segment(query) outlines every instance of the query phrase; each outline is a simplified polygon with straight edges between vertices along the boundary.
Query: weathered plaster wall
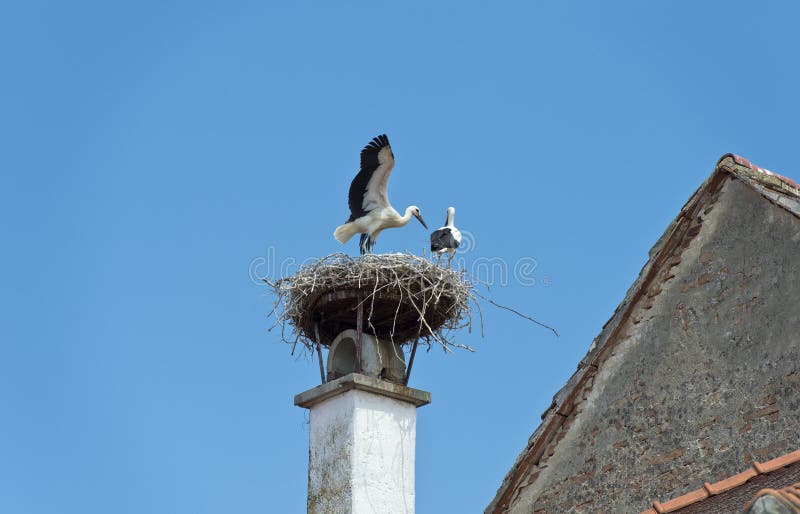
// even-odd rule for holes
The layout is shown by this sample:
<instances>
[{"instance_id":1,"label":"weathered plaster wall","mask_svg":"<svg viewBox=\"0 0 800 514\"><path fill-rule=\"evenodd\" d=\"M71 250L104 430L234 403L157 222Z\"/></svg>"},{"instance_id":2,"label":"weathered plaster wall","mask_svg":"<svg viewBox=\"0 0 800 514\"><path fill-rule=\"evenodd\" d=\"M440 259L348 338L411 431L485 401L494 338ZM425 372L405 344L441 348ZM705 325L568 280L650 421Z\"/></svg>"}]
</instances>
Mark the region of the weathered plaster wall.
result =
<instances>
[{"instance_id":1,"label":"weathered plaster wall","mask_svg":"<svg viewBox=\"0 0 800 514\"><path fill-rule=\"evenodd\" d=\"M338 513L369 514L377 512L394 513L414 513L414 470L416 423L416 407L409 403L362 390L351 390L314 405L310 410L310 435L308 513Z\"/></svg>"},{"instance_id":2,"label":"weathered plaster wall","mask_svg":"<svg viewBox=\"0 0 800 514\"><path fill-rule=\"evenodd\" d=\"M649 507L652 499L666 499L742 471L755 460L764 461L800 447L800 258L800 218L770 203L736 178L725 182L716 203L698 220L699 231L640 302L622 330L614 350L599 366L578 404L564 422L564 429L507 509L514 513L547 512L638 512Z\"/></svg>"}]
</instances>

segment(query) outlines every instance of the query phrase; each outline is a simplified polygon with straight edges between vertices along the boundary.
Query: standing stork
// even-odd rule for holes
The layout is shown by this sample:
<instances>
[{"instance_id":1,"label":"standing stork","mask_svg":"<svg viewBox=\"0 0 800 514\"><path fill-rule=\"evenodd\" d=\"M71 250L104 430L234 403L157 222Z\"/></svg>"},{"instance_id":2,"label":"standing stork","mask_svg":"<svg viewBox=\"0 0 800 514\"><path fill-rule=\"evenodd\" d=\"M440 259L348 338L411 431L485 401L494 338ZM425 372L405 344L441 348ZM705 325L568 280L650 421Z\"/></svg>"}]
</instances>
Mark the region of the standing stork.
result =
<instances>
[{"instance_id":1,"label":"standing stork","mask_svg":"<svg viewBox=\"0 0 800 514\"><path fill-rule=\"evenodd\" d=\"M387 193L388 180L394 164L394 157L387 136L384 134L374 138L362 149L360 170L351 183L349 191L349 206L351 214L346 223L337 227L333 235L342 245L357 233L362 234L359 245L361 254L371 253L378 235L385 229L405 226L414 215L427 230L427 226L421 216L419 208L415 206L408 206L403 217L390 205Z\"/></svg>"},{"instance_id":2,"label":"standing stork","mask_svg":"<svg viewBox=\"0 0 800 514\"><path fill-rule=\"evenodd\" d=\"M460 231L454 225L455 207L448 207L446 217L445 225L431 234L430 239L432 253L437 253L440 261L443 254L449 253L448 266L450 266L457 249L461 242L462 238Z\"/></svg>"}]
</instances>

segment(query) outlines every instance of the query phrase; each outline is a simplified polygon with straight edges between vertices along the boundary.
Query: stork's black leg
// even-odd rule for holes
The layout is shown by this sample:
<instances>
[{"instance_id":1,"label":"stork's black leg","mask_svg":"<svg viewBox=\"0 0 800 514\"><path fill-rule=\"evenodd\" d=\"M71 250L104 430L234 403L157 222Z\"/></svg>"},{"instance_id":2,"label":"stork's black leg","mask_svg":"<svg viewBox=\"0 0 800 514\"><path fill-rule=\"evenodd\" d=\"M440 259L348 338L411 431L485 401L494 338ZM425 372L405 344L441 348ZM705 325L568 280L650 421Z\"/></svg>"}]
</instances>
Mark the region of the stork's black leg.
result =
<instances>
[{"instance_id":1,"label":"stork's black leg","mask_svg":"<svg viewBox=\"0 0 800 514\"><path fill-rule=\"evenodd\" d=\"M369 237L366 233L362 233L360 237L360 241L359 246L360 250L360 254L363 255L371 252L368 248L368 241Z\"/></svg>"}]
</instances>

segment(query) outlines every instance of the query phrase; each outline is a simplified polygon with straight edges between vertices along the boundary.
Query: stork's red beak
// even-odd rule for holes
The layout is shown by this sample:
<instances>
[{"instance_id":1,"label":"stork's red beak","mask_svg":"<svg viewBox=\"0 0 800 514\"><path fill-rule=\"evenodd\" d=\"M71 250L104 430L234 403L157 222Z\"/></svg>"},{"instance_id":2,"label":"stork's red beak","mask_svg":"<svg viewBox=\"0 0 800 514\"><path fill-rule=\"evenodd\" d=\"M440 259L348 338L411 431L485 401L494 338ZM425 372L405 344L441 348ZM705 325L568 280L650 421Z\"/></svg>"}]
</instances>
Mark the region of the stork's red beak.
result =
<instances>
[{"instance_id":1,"label":"stork's red beak","mask_svg":"<svg viewBox=\"0 0 800 514\"><path fill-rule=\"evenodd\" d=\"M415 216L427 231L428 228L426 224L421 215L422 214L415 214L413 215Z\"/></svg>"}]
</instances>

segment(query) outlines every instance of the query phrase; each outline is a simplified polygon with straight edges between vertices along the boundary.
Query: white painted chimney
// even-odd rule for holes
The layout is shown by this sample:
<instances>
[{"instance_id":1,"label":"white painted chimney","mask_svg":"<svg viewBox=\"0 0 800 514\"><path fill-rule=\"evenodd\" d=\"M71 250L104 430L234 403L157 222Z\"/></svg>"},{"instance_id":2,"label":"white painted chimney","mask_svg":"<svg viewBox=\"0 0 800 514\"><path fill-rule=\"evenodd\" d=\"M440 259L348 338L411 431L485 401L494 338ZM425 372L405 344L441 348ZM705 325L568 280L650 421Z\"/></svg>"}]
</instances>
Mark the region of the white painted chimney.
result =
<instances>
[{"instance_id":1,"label":"white painted chimney","mask_svg":"<svg viewBox=\"0 0 800 514\"><path fill-rule=\"evenodd\" d=\"M375 514L412 514L415 510L415 458L416 408L431 403L430 393L359 373L351 373L295 396L295 405L310 409L310 429L308 495L307 509L309 514Z\"/></svg>"}]
</instances>

